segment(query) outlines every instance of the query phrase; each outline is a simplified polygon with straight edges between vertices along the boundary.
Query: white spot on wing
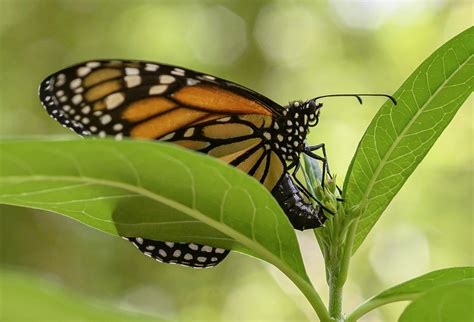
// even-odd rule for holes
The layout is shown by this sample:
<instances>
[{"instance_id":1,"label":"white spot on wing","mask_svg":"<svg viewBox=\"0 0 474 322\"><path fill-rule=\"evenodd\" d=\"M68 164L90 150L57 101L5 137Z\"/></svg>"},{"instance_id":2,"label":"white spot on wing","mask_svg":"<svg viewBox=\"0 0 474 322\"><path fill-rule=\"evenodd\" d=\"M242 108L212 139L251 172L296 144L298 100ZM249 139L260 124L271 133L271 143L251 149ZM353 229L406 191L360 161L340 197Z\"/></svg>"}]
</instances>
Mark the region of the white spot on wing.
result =
<instances>
[{"instance_id":1,"label":"white spot on wing","mask_svg":"<svg viewBox=\"0 0 474 322\"><path fill-rule=\"evenodd\" d=\"M125 70L126 75L139 75L139 70L136 68L126 67Z\"/></svg>"},{"instance_id":2,"label":"white spot on wing","mask_svg":"<svg viewBox=\"0 0 474 322\"><path fill-rule=\"evenodd\" d=\"M107 114L103 115L100 119L100 122L104 125L105 125L111 122L112 118L109 114Z\"/></svg>"},{"instance_id":3,"label":"white spot on wing","mask_svg":"<svg viewBox=\"0 0 474 322\"><path fill-rule=\"evenodd\" d=\"M149 95L156 95L161 94L166 91L166 89L169 87L166 85L154 85L156 86L152 86L149 90Z\"/></svg>"},{"instance_id":4,"label":"white spot on wing","mask_svg":"<svg viewBox=\"0 0 474 322\"><path fill-rule=\"evenodd\" d=\"M78 87L82 84L82 80L81 78L78 78L74 79L74 80L70 82L70 88L73 89L77 88Z\"/></svg>"},{"instance_id":5,"label":"white spot on wing","mask_svg":"<svg viewBox=\"0 0 474 322\"><path fill-rule=\"evenodd\" d=\"M175 77L174 77L170 75L162 75L159 77L160 83L165 84L169 84L175 81Z\"/></svg>"},{"instance_id":6,"label":"white spot on wing","mask_svg":"<svg viewBox=\"0 0 474 322\"><path fill-rule=\"evenodd\" d=\"M82 95L78 94L76 94L76 95L72 97L72 103L76 105L80 103L82 100Z\"/></svg>"},{"instance_id":7,"label":"white spot on wing","mask_svg":"<svg viewBox=\"0 0 474 322\"><path fill-rule=\"evenodd\" d=\"M125 81L128 88L136 87L136 86L140 85L141 81L141 77L136 75L132 75L134 76L125 76Z\"/></svg>"},{"instance_id":8,"label":"white spot on wing","mask_svg":"<svg viewBox=\"0 0 474 322\"><path fill-rule=\"evenodd\" d=\"M89 62L85 65L91 68L95 68L100 66L100 63L98 62Z\"/></svg>"},{"instance_id":9,"label":"white spot on wing","mask_svg":"<svg viewBox=\"0 0 474 322\"><path fill-rule=\"evenodd\" d=\"M186 84L189 86L193 86L199 83L200 81L196 79L192 78L187 78L186 80Z\"/></svg>"},{"instance_id":10,"label":"white spot on wing","mask_svg":"<svg viewBox=\"0 0 474 322\"><path fill-rule=\"evenodd\" d=\"M90 73L91 72L91 68L86 66L82 66L84 67L80 67L77 71L77 75L80 77L83 77Z\"/></svg>"},{"instance_id":11,"label":"white spot on wing","mask_svg":"<svg viewBox=\"0 0 474 322\"><path fill-rule=\"evenodd\" d=\"M182 69L178 68L174 68L170 73L174 75L180 76L184 76L185 75L185 71Z\"/></svg>"},{"instance_id":12,"label":"white spot on wing","mask_svg":"<svg viewBox=\"0 0 474 322\"><path fill-rule=\"evenodd\" d=\"M173 137L175 133L173 132L171 133L170 133L160 138L160 140L165 140L165 141L170 139L173 138Z\"/></svg>"},{"instance_id":13,"label":"white spot on wing","mask_svg":"<svg viewBox=\"0 0 474 322\"><path fill-rule=\"evenodd\" d=\"M147 62L145 69L147 71L154 71L158 70L159 66L159 65L148 63Z\"/></svg>"},{"instance_id":14,"label":"white spot on wing","mask_svg":"<svg viewBox=\"0 0 474 322\"><path fill-rule=\"evenodd\" d=\"M91 109L89 105L88 107L87 105L83 107L81 111L83 114L87 114L90 113Z\"/></svg>"},{"instance_id":15,"label":"white spot on wing","mask_svg":"<svg viewBox=\"0 0 474 322\"><path fill-rule=\"evenodd\" d=\"M106 97L105 102L107 109L113 109L120 105L124 100L125 98L123 94L121 93L115 93Z\"/></svg>"},{"instance_id":16,"label":"white spot on wing","mask_svg":"<svg viewBox=\"0 0 474 322\"><path fill-rule=\"evenodd\" d=\"M66 79L66 78L65 74L59 74L56 79L54 86L58 87L61 86L65 83Z\"/></svg>"},{"instance_id":17,"label":"white spot on wing","mask_svg":"<svg viewBox=\"0 0 474 322\"><path fill-rule=\"evenodd\" d=\"M186 130L183 136L186 137L191 137L194 133L194 128L190 128Z\"/></svg>"}]
</instances>

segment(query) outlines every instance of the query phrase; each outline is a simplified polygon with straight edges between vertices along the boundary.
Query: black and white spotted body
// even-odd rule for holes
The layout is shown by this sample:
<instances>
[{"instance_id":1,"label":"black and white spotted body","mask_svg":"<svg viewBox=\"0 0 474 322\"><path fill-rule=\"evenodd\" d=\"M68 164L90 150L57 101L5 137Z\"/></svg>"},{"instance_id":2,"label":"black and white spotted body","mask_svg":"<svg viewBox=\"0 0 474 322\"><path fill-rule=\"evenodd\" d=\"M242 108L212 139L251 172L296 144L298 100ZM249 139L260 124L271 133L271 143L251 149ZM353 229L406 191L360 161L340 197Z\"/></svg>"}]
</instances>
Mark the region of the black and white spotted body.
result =
<instances>
[{"instance_id":1,"label":"black and white spotted body","mask_svg":"<svg viewBox=\"0 0 474 322\"><path fill-rule=\"evenodd\" d=\"M300 101L295 101L286 106L285 106L282 113L282 117L275 117L272 130L264 134L270 141L274 149L281 152L279 154L283 159L291 164L296 160L298 160L305 147L305 141L310 127L315 125L318 121L321 105L311 101L304 103Z\"/></svg>"}]
</instances>

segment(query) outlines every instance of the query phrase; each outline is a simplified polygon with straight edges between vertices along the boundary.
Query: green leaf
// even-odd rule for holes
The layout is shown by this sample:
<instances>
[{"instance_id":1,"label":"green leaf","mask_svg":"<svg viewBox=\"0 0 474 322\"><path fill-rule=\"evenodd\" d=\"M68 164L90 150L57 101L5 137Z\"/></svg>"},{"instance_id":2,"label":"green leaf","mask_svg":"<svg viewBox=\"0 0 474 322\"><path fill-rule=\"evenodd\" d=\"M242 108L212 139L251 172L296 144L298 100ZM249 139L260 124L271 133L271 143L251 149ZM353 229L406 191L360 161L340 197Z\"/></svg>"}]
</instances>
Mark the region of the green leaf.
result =
<instances>
[{"instance_id":1,"label":"green leaf","mask_svg":"<svg viewBox=\"0 0 474 322\"><path fill-rule=\"evenodd\" d=\"M106 303L92 302L90 300L78 295L72 294L56 284L47 281L27 274L2 270L0 273L1 297L0 302L0 321L7 321L122 321L164 321L155 317L151 317L124 311L112 307Z\"/></svg>"},{"instance_id":2,"label":"green leaf","mask_svg":"<svg viewBox=\"0 0 474 322\"><path fill-rule=\"evenodd\" d=\"M356 320L368 312L383 305L399 301L404 301L416 299L425 293L441 286L451 284L455 282L466 281L474 279L474 267L458 267L452 268L443 269L431 272L408 281L388 289L371 298L362 304L349 316L348 321L354 321Z\"/></svg>"},{"instance_id":3,"label":"green leaf","mask_svg":"<svg viewBox=\"0 0 474 322\"><path fill-rule=\"evenodd\" d=\"M474 279L467 280L442 286L434 289L428 292L416 300L409 304L400 317L399 322L417 322L421 321L440 322L449 322L453 321L460 322L470 322L474 321Z\"/></svg>"},{"instance_id":4,"label":"green leaf","mask_svg":"<svg viewBox=\"0 0 474 322\"><path fill-rule=\"evenodd\" d=\"M389 101L383 105L372 121L360 142L358 148L349 168L344 187L344 198L350 206L359 204L365 208L359 221L352 252L355 252L390 202L416 167L426 155L436 140L452 119L460 107L472 92L473 86L474 62L473 58L474 46L474 28L470 28L449 41L437 50L417 68L394 95L398 102L396 107Z\"/></svg>"},{"instance_id":5,"label":"green leaf","mask_svg":"<svg viewBox=\"0 0 474 322\"><path fill-rule=\"evenodd\" d=\"M253 178L219 160L169 144L144 141L125 140L120 142L112 140L77 139L62 141L29 140L25 141L7 141L0 143L1 166L0 183L0 203L47 210L61 214L108 233L123 236L136 236L165 241L181 241L192 242L241 251L261 258L277 266L286 274L297 274L304 282L309 282L302 260L294 230L272 195Z\"/></svg>"}]
</instances>

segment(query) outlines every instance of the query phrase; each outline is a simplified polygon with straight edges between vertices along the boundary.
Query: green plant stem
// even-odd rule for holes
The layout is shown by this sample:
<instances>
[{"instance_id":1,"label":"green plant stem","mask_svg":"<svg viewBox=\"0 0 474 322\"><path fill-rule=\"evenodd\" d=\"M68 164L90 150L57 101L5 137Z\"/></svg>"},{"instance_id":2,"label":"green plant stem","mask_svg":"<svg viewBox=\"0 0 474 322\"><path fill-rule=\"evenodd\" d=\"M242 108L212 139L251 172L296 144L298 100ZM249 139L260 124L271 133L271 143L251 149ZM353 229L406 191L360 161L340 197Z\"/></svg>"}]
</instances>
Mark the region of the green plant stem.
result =
<instances>
[{"instance_id":1,"label":"green plant stem","mask_svg":"<svg viewBox=\"0 0 474 322\"><path fill-rule=\"evenodd\" d=\"M359 318L363 316L369 312L381 306L392 303L396 302L405 301L411 301L415 299L421 295L420 293L414 293L410 294L397 295L381 299L373 301L368 300L355 309L347 318L344 322L356 322Z\"/></svg>"},{"instance_id":2,"label":"green plant stem","mask_svg":"<svg viewBox=\"0 0 474 322\"><path fill-rule=\"evenodd\" d=\"M321 322L332 322L332 320L325 305L318 293L312 285L308 282L302 279L301 277L292 275L292 276L286 274L292 281L300 290L308 300L318 316Z\"/></svg>"},{"instance_id":3,"label":"green plant stem","mask_svg":"<svg viewBox=\"0 0 474 322\"><path fill-rule=\"evenodd\" d=\"M343 321L342 318L342 304L343 286L341 287L337 282L337 278L334 283L331 282L329 286L329 313L332 318L336 319L336 321Z\"/></svg>"},{"instance_id":4,"label":"green plant stem","mask_svg":"<svg viewBox=\"0 0 474 322\"><path fill-rule=\"evenodd\" d=\"M352 248L358 223L360 213L358 213L355 220L350 224L345 241L341 260L336 262L339 264L333 270L332 268L329 283L329 315L337 321L343 321L342 302L343 290L348 274L352 252Z\"/></svg>"}]
</instances>

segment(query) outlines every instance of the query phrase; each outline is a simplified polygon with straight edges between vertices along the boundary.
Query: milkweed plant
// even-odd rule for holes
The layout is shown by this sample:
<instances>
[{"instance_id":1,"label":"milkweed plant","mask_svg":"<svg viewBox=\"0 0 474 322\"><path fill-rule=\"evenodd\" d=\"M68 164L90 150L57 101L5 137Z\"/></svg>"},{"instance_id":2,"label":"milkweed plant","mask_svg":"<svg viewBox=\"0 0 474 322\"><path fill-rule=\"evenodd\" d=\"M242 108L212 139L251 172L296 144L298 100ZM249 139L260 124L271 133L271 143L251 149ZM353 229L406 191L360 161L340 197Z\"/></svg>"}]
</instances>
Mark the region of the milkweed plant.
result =
<instances>
[{"instance_id":1,"label":"milkweed plant","mask_svg":"<svg viewBox=\"0 0 474 322\"><path fill-rule=\"evenodd\" d=\"M353 312L345 313L343 309L343 289L348 276L351 259L392 200L469 96L473 88L474 52L474 28L470 28L448 41L423 62L393 95L399 104L395 108L390 100L382 106L371 122L361 140L346 174L341 193L334 178L326 178L326 184L322 187L319 166L316 161L305 156L304 175L308 190L332 212L324 227L313 230L324 259L329 295L329 304L324 303L307 274L294 230L285 215L269 192L253 178L214 158L168 144L134 140L115 141L111 139L47 140L2 140L1 147L0 203L46 210L67 216L104 232L119 236L140 236L151 239L199 243L229 249L254 256L277 267L299 288L313 308L320 321L355 321L381 306L407 300L408 304L398 321L474 321L473 304L474 271L472 267L456 267L433 271L383 291L360 304ZM162 229L164 222L173 229Z\"/></svg>"}]
</instances>

